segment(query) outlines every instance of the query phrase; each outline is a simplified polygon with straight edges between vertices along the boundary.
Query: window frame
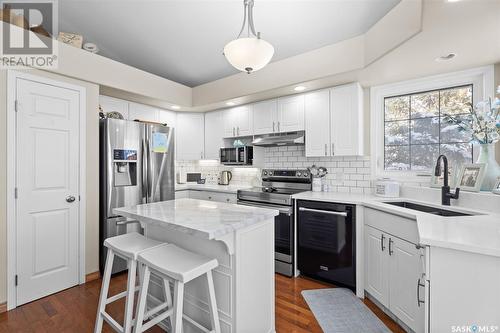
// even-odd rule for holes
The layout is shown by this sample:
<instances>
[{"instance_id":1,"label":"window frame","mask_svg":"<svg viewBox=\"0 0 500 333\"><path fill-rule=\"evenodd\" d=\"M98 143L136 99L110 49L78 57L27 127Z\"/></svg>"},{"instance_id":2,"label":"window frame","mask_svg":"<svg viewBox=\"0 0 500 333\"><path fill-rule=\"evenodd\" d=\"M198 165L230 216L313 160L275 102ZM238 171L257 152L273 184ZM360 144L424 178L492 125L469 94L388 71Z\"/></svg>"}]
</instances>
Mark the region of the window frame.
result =
<instances>
[{"instance_id":1,"label":"window frame","mask_svg":"<svg viewBox=\"0 0 500 333\"><path fill-rule=\"evenodd\" d=\"M474 105L489 96L494 96L494 67L491 65L462 71L426 77L384 85L375 86L370 89L371 129L371 170L373 178L378 178L387 177L406 182L426 182L431 173L430 171L398 170L384 170L385 158L385 98L403 95L413 94L468 85L472 84L473 88L472 95ZM473 148L473 160L475 160L478 149Z\"/></svg>"}]
</instances>

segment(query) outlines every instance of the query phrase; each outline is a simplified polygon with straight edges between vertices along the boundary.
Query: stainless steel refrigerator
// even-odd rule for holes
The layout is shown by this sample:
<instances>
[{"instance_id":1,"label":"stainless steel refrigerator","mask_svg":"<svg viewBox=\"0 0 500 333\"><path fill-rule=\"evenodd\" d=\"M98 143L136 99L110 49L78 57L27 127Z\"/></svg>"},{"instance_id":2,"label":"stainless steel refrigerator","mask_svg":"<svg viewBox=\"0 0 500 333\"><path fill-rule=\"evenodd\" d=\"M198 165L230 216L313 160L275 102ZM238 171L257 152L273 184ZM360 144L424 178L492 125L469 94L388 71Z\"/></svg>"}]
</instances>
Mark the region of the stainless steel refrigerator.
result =
<instances>
[{"instance_id":1,"label":"stainless steel refrigerator","mask_svg":"<svg viewBox=\"0 0 500 333\"><path fill-rule=\"evenodd\" d=\"M171 200L175 198L174 145L174 129L163 125L116 119L101 119L100 124L100 269L102 274L104 268L107 252L103 244L106 238L124 234L128 232L142 232L140 224L136 221L125 218L113 213L113 208L154 202ZM124 260L115 258L115 262L113 266L113 274L122 271L127 268Z\"/></svg>"}]
</instances>

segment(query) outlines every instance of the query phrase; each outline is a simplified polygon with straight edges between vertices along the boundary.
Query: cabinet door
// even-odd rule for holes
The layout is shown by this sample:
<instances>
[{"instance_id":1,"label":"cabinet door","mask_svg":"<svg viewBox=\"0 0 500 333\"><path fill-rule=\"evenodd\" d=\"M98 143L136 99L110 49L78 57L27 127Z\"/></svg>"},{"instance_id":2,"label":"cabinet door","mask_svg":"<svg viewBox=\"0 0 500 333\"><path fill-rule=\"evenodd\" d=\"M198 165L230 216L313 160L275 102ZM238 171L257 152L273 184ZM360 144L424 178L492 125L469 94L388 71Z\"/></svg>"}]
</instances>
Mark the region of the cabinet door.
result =
<instances>
[{"instance_id":1,"label":"cabinet door","mask_svg":"<svg viewBox=\"0 0 500 333\"><path fill-rule=\"evenodd\" d=\"M309 93L305 95L305 131L306 135L305 148L305 153L307 157L329 156L331 152L330 137L330 92L327 90L320 91Z\"/></svg>"},{"instance_id":2,"label":"cabinet door","mask_svg":"<svg viewBox=\"0 0 500 333\"><path fill-rule=\"evenodd\" d=\"M235 108L235 116L237 120L236 123L236 136L248 136L253 135L253 105L244 105Z\"/></svg>"},{"instance_id":3,"label":"cabinet door","mask_svg":"<svg viewBox=\"0 0 500 333\"><path fill-rule=\"evenodd\" d=\"M224 146L223 140L223 136L224 128L222 120L222 111L206 112L205 115L205 150L204 159L219 159L219 152L220 148Z\"/></svg>"},{"instance_id":4,"label":"cabinet door","mask_svg":"<svg viewBox=\"0 0 500 333\"><path fill-rule=\"evenodd\" d=\"M383 232L371 227L365 225L365 238L364 242L365 248L365 289L376 299L383 305L387 307L389 306L389 261L387 244L388 246L388 238Z\"/></svg>"},{"instance_id":5,"label":"cabinet door","mask_svg":"<svg viewBox=\"0 0 500 333\"><path fill-rule=\"evenodd\" d=\"M177 160L199 160L203 158L204 144L204 117L203 113L185 113L181 112L177 114L176 140L177 146Z\"/></svg>"},{"instance_id":6,"label":"cabinet door","mask_svg":"<svg viewBox=\"0 0 500 333\"><path fill-rule=\"evenodd\" d=\"M176 112L167 110L159 109L158 112L158 122L163 123L165 123L170 127L176 128Z\"/></svg>"},{"instance_id":7,"label":"cabinet door","mask_svg":"<svg viewBox=\"0 0 500 333\"><path fill-rule=\"evenodd\" d=\"M237 118L237 108L231 108L223 111L223 117L224 133L224 137L234 137L236 136Z\"/></svg>"},{"instance_id":8,"label":"cabinet door","mask_svg":"<svg viewBox=\"0 0 500 333\"><path fill-rule=\"evenodd\" d=\"M422 263L420 251L412 243L390 236L390 247L391 251L390 260L390 272L389 307L390 311L413 330L417 333L424 332L424 327L425 303L418 306L417 297L417 293L420 293L420 300L424 300L424 295L425 291L424 287L417 286L419 279L423 285L424 281L422 277L424 268Z\"/></svg>"},{"instance_id":9,"label":"cabinet door","mask_svg":"<svg viewBox=\"0 0 500 333\"><path fill-rule=\"evenodd\" d=\"M158 122L158 111L157 109L150 106L145 105L136 103L130 103L129 106L129 120L137 120L154 122Z\"/></svg>"},{"instance_id":10,"label":"cabinet door","mask_svg":"<svg viewBox=\"0 0 500 333\"><path fill-rule=\"evenodd\" d=\"M129 107L129 103L128 101L110 97L102 95L100 95L99 98L99 102L102 109L104 113L112 112L113 111L121 113L123 115L124 119L129 119L129 110L128 112Z\"/></svg>"},{"instance_id":11,"label":"cabinet door","mask_svg":"<svg viewBox=\"0 0 500 333\"><path fill-rule=\"evenodd\" d=\"M332 155L345 156L363 155L363 142L364 138L363 115L363 95L361 86L357 83L336 87L331 89L331 138L333 151Z\"/></svg>"},{"instance_id":12,"label":"cabinet door","mask_svg":"<svg viewBox=\"0 0 500 333\"><path fill-rule=\"evenodd\" d=\"M277 100L271 100L253 104L253 121L254 133L255 135L273 133L277 131Z\"/></svg>"},{"instance_id":13,"label":"cabinet door","mask_svg":"<svg viewBox=\"0 0 500 333\"><path fill-rule=\"evenodd\" d=\"M304 130L304 95L298 95L294 96L281 98L278 101L278 132L286 132Z\"/></svg>"}]
</instances>

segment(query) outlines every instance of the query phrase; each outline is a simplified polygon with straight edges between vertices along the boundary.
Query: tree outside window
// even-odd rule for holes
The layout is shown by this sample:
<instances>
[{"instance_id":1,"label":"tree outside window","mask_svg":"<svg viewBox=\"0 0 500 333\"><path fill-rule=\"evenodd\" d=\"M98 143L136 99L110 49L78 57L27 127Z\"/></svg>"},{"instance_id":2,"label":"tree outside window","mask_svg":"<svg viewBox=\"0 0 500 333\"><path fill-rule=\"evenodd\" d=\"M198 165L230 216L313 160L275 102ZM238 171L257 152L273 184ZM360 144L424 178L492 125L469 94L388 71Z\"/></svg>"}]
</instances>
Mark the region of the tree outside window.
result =
<instances>
[{"instance_id":1,"label":"tree outside window","mask_svg":"<svg viewBox=\"0 0 500 333\"><path fill-rule=\"evenodd\" d=\"M473 99L472 97L473 85L462 86L384 98L384 170L421 171L431 171L437 158L441 154L446 155L455 171L461 164L472 162L473 148L469 142L471 138L466 133L458 131L443 120L446 115L468 118Z\"/></svg>"}]
</instances>

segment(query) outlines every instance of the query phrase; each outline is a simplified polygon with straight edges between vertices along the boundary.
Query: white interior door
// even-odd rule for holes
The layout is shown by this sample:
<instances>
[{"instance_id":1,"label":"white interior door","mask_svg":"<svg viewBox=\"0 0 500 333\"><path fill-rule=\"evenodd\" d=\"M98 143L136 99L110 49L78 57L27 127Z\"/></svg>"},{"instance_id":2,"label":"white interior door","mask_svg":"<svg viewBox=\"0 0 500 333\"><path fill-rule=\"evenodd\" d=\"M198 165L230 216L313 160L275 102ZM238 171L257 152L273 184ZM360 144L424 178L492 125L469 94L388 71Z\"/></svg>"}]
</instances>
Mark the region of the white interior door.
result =
<instances>
[{"instance_id":1,"label":"white interior door","mask_svg":"<svg viewBox=\"0 0 500 333\"><path fill-rule=\"evenodd\" d=\"M18 193L16 204L16 270L18 283L16 291L17 306L78 284L79 270L79 153L79 121L80 95L78 91L24 79L16 78L17 117L16 140L16 185Z\"/></svg>"}]
</instances>

